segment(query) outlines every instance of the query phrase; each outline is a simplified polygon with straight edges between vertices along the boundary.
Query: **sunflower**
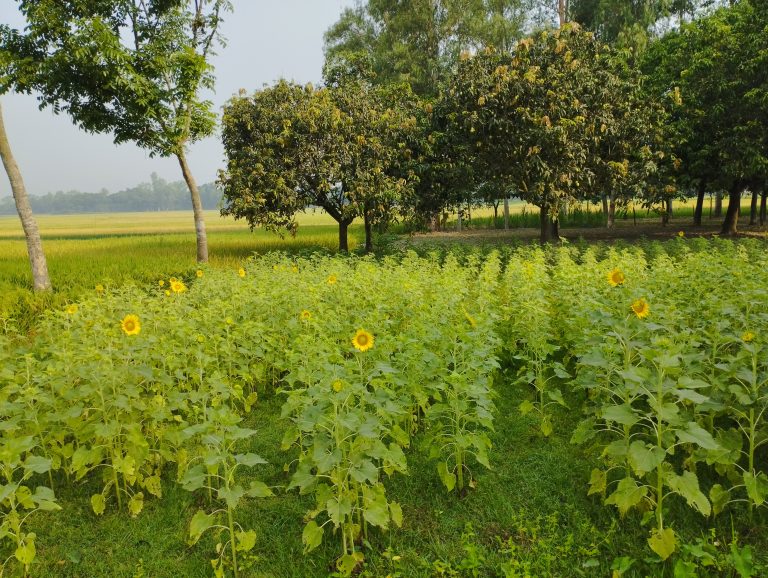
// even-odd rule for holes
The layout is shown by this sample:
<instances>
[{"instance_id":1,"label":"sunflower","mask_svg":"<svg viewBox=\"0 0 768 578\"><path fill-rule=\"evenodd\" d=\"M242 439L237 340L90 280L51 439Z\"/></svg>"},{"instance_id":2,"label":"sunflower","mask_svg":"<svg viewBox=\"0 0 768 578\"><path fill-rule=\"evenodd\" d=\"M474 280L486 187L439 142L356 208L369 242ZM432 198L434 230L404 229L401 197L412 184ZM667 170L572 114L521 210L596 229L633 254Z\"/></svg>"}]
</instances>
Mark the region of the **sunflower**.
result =
<instances>
[{"instance_id":1,"label":"sunflower","mask_svg":"<svg viewBox=\"0 0 768 578\"><path fill-rule=\"evenodd\" d=\"M159 288L160 286L161 288L165 286L165 281L162 279L158 281Z\"/></svg>"},{"instance_id":2,"label":"sunflower","mask_svg":"<svg viewBox=\"0 0 768 578\"><path fill-rule=\"evenodd\" d=\"M66 307L66 313L70 315L74 315L78 310L78 305L76 304L71 304Z\"/></svg>"},{"instance_id":3,"label":"sunflower","mask_svg":"<svg viewBox=\"0 0 768 578\"><path fill-rule=\"evenodd\" d=\"M748 343L753 341L754 340L756 336L753 332L749 331L746 331L746 332L742 334L741 338L744 342Z\"/></svg>"},{"instance_id":4,"label":"sunflower","mask_svg":"<svg viewBox=\"0 0 768 578\"><path fill-rule=\"evenodd\" d=\"M188 289L187 288L183 282L179 280L172 280L170 284L171 291L175 293L180 293L184 292Z\"/></svg>"},{"instance_id":5,"label":"sunflower","mask_svg":"<svg viewBox=\"0 0 768 578\"><path fill-rule=\"evenodd\" d=\"M103 293L104 291L105 290L103 285L101 284L97 284L95 287L96 292L99 293Z\"/></svg>"},{"instance_id":6,"label":"sunflower","mask_svg":"<svg viewBox=\"0 0 768 578\"><path fill-rule=\"evenodd\" d=\"M311 320L312 316L311 312L307 310L303 310L300 314L300 319L304 321L308 321Z\"/></svg>"},{"instance_id":7,"label":"sunflower","mask_svg":"<svg viewBox=\"0 0 768 578\"><path fill-rule=\"evenodd\" d=\"M327 283L330 285L336 284L337 283L337 279L336 275L332 274L330 275L329 275L327 279Z\"/></svg>"},{"instance_id":8,"label":"sunflower","mask_svg":"<svg viewBox=\"0 0 768 578\"><path fill-rule=\"evenodd\" d=\"M685 237L685 232L681 230L677 234L677 236L681 238Z\"/></svg>"},{"instance_id":9,"label":"sunflower","mask_svg":"<svg viewBox=\"0 0 768 578\"><path fill-rule=\"evenodd\" d=\"M334 392L338 393L342 391L343 387L343 383L341 380L337 379L332 384L332 388Z\"/></svg>"},{"instance_id":10,"label":"sunflower","mask_svg":"<svg viewBox=\"0 0 768 578\"><path fill-rule=\"evenodd\" d=\"M203 271L198 269L196 272L196 277L198 278L202 278L204 274Z\"/></svg>"},{"instance_id":11,"label":"sunflower","mask_svg":"<svg viewBox=\"0 0 768 578\"><path fill-rule=\"evenodd\" d=\"M609 284L613 287L621 285L625 282L625 274L617 268L612 269L607 275L607 279Z\"/></svg>"},{"instance_id":12,"label":"sunflower","mask_svg":"<svg viewBox=\"0 0 768 578\"><path fill-rule=\"evenodd\" d=\"M358 351L364 352L372 348L374 344L374 336L365 330L360 328L356 333L352 340L352 344Z\"/></svg>"},{"instance_id":13,"label":"sunflower","mask_svg":"<svg viewBox=\"0 0 768 578\"><path fill-rule=\"evenodd\" d=\"M644 298L640 298L632 302L631 309L638 318L642 319L648 316L650 311L649 305Z\"/></svg>"},{"instance_id":14,"label":"sunflower","mask_svg":"<svg viewBox=\"0 0 768 578\"><path fill-rule=\"evenodd\" d=\"M238 273L239 277L243 278L246 276L246 272L245 269L241 268L238 271Z\"/></svg>"},{"instance_id":15,"label":"sunflower","mask_svg":"<svg viewBox=\"0 0 768 578\"><path fill-rule=\"evenodd\" d=\"M129 314L124 317L121 323L121 327L123 331L126 335L138 335L141 330L141 326L140 321L138 316L134 314Z\"/></svg>"}]
</instances>

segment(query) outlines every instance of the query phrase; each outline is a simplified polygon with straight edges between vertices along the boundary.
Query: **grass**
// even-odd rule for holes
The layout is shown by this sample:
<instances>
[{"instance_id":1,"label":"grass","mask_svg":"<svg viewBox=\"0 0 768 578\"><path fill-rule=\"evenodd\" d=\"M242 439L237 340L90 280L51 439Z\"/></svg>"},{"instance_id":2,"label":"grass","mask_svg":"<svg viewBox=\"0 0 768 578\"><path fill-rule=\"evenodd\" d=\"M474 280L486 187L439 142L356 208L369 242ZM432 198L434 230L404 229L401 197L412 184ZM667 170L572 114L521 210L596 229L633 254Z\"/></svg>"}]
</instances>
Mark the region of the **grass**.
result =
<instances>
[{"instance_id":1,"label":"grass","mask_svg":"<svg viewBox=\"0 0 768 578\"><path fill-rule=\"evenodd\" d=\"M130 282L141 284L155 283L159 277L190 277L196 269L194 227L191 212L117 213L113 214L38 216L37 220L42 236L54 292L48 295L33 295L30 289L32 282L23 234L18 217L0 217L0 323L12 321L27 330L33 321L43 310L76 300L85 293L93 290L95 285L117 286ZM296 237L278 235L261 229L251 232L245 223L222 217L215 211L206 211L206 218L211 268L235 268L251 254L272 251L298 252L322 249L332 251L338 248L338 233L334 222L327 214L320 212L299 215L299 228ZM362 225L354 224L349 229L349 247L353 249L362 241Z\"/></svg>"}]
</instances>

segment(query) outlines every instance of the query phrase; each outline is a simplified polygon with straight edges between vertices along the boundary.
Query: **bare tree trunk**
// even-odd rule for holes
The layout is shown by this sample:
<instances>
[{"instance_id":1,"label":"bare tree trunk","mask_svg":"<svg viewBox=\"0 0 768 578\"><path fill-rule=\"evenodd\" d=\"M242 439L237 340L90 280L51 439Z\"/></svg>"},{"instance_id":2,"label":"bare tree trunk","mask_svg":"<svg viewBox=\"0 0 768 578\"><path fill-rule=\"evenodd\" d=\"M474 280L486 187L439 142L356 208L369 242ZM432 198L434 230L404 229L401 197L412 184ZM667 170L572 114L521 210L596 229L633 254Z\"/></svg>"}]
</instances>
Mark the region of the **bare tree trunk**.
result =
<instances>
[{"instance_id":1,"label":"bare tree trunk","mask_svg":"<svg viewBox=\"0 0 768 578\"><path fill-rule=\"evenodd\" d=\"M504 202L504 229L507 230L509 229L509 201L508 197L505 197Z\"/></svg>"},{"instance_id":2,"label":"bare tree trunk","mask_svg":"<svg viewBox=\"0 0 768 578\"><path fill-rule=\"evenodd\" d=\"M768 189L764 189L761 196L760 211L760 225L763 226L766 224L767 214Z\"/></svg>"},{"instance_id":3,"label":"bare tree trunk","mask_svg":"<svg viewBox=\"0 0 768 578\"><path fill-rule=\"evenodd\" d=\"M351 221L341 219L343 220L338 221L339 229L339 250L342 252L348 252L348 227Z\"/></svg>"},{"instance_id":4,"label":"bare tree trunk","mask_svg":"<svg viewBox=\"0 0 768 578\"><path fill-rule=\"evenodd\" d=\"M458 213L457 222L457 231L460 232L462 231L462 216L463 210L459 209Z\"/></svg>"},{"instance_id":5,"label":"bare tree trunk","mask_svg":"<svg viewBox=\"0 0 768 578\"><path fill-rule=\"evenodd\" d=\"M609 215L609 210L608 197L606 194L602 194L601 197L602 203L602 207L603 215L606 220L606 223L608 223Z\"/></svg>"},{"instance_id":6,"label":"bare tree trunk","mask_svg":"<svg viewBox=\"0 0 768 578\"><path fill-rule=\"evenodd\" d=\"M0 103L0 157L7 173L10 183L16 207L22 226L25 235L33 279L33 287L35 291L47 291L52 288L38 227L34 218L20 170L13 156L5 128L2 113L2 108Z\"/></svg>"},{"instance_id":7,"label":"bare tree trunk","mask_svg":"<svg viewBox=\"0 0 768 578\"><path fill-rule=\"evenodd\" d=\"M551 241L552 226L551 226L549 214L548 206L545 201L540 208L540 243L545 244Z\"/></svg>"},{"instance_id":8,"label":"bare tree trunk","mask_svg":"<svg viewBox=\"0 0 768 578\"><path fill-rule=\"evenodd\" d=\"M666 200L666 223L670 223L673 217L673 200L674 199L670 198Z\"/></svg>"},{"instance_id":9,"label":"bare tree trunk","mask_svg":"<svg viewBox=\"0 0 768 578\"><path fill-rule=\"evenodd\" d=\"M716 218L720 218L722 216L723 196L723 191L717 191L715 195L715 207L713 216Z\"/></svg>"},{"instance_id":10,"label":"bare tree trunk","mask_svg":"<svg viewBox=\"0 0 768 578\"><path fill-rule=\"evenodd\" d=\"M372 233L372 224L370 214L370 210L366 202L364 210L364 217L365 239L365 252L369 253L373 251Z\"/></svg>"},{"instance_id":11,"label":"bare tree trunk","mask_svg":"<svg viewBox=\"0 0 768 578\"><path fill-rule=\"evenodd\" d=\"M749 223L751 226L757 224L758 202L758 198L759 194L756 188L752 193L751 205L750 210L750 219Z\"/></svg>"},{"instance_id":12,"label":"bare tree trunk","mask_svg":"<svg viewBox=\"0 0 768 578\"><path fill-rule=\"evenodd\" d=\"M702 180L699 184L697 192L697 199L694 213L694 217L693 222L694 226L701 226L702 222L702 218L703 206L705 194L706 186Z\"/></svg>"},{"instance_id":13,"label":"bare tree trunk","mask_svg":"<svg viewBox=\"0 0 768 578\"><path fill-rule=\"evenodd\" d=\"M730 190L728 207L726 213L726 215L721 230L721 235L728 236L733 236L737 235L738 219L742 188L740 183L735 183Z\"/></svg>"},{"instance_id":14,"label":"bare tree trunk","mask_svg":"<svg viewBox=\"0 0 768 578\"><path fill-rule=\"evenodd\" d=\"M607 228L612 230L615 226L615 219L616 203L615 194L612 192L609 197L608 207L607 214Z\"/></svg>"},{"instance_id":15,"label":"bare tree trunk","mask_svg":"<svg viewBox=\"0 0 768 578\"><path fill-rule=\"evenodd\" d=\"M196 236L197 250L197 261L202 263L208 262L208 252L207 237L202 206L199 190L196 182L187 163L186 157L183 150L175 156L177 156L184 178L190 192L193 209Z\"/></svg>"},{"instance_id":16,"label":"bare tree trunk","mask_svg":"<svg viewBox=\"0 0 768 578\"><path fill-rule=\"evenodd\" d=\"M567 0L558 0L558 9L559 27L562 28L567 22Z\"/></svg>"}]
</instances>

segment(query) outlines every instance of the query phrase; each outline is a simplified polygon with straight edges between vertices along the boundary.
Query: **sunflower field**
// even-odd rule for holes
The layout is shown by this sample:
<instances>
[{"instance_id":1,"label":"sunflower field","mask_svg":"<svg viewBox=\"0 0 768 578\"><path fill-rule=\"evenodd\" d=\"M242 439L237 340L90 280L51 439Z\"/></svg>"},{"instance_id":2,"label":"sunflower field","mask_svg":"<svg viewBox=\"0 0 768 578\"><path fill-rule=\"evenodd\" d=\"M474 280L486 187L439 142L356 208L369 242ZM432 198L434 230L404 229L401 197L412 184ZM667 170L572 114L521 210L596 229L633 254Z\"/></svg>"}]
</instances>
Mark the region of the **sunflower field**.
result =
<instances>
[{"instance_id":1,"label":"sunflower field","mask_svg":"<svg viewBox=\"0 0 768 578\"><path fill-rule=\"evenodd\" d=\"M238 576L759 576L766 568L768 481L768 258L764 243L680 239L631 247L568 247L404 252L382 258L269 254L249 259L239 270L202 269L185 279L161 278L152 287L95 288L91 297L46 314L31 336L0 334L0 562L0 576ZM125 567L57 546L56 536L109 527L110 521L150 550ZM186 559L184 570L162 570L159 559ZM272 548L277 542L289 561L280 567ZM455 535L451 548L441 550L443 535Z\"/></svg>"}]
</instances>

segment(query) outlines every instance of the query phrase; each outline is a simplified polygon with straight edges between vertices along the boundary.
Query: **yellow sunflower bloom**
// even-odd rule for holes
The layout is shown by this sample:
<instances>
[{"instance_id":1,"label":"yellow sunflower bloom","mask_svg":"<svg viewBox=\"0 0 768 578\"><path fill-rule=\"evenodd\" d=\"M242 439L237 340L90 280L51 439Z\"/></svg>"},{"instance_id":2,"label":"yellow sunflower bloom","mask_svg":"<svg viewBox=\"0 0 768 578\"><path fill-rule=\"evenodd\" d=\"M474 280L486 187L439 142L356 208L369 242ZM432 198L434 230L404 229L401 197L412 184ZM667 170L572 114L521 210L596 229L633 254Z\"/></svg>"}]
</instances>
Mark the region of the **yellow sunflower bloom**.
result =
<instances>
[{"instance_id":1,"label":"yellow sunflower bloom","mask_svg":"<svg viewBox=\"0 0 768 578\"><path fill-rule=\"evenodd\" d=\"M300 319L304 321L308 321L311 320L312 316L311 312L307 310L303 310L300 314Z\"/></svg>"},{"instance_id":2,"label":"yellow sunflower bloom","mask_svg":"<svg viewBox=\"0 0 768 578\"><path fill-rule=\"evenodd\" d=\"M613 287L621 285L625 282L625 274L617 268L612 269L607 275L607 279L609 284Z\"/></svg>"},{"instance_id":3,"label":"yellow sunflower bloom","mask_svg":"<svg viewBox=\"0 0 768 578\"><path fill-rule=\"evenodd\" d=\"M332 388L334 392L338 393L342 391L343 387L343 383L342 381L337 379L332 384Z\"/></svg>"},{"instance_id":4,"label":"yellow sunflower bloom","mask_svg":"<svg viewBox=\"0 0 768 578\"><path fill-rule=\"evenodd\" d=\"M364 352L372 348L374 344L374 336L365 330L360 328L356 333L352 340L352 344L358 351Z\"/></svg>"},{"instance_id":5,"label":"yellow sunflower bloom","mask_svg":"<svg viewBox=\"0 0 768 578\"><path fill-rule=\"evenodd\" d=\"M203 271L198 269L196 272L196 277L198 278L202 278L204 274Z\"/></svg>"},{"instance_id":6,"label":"yellow sunflower bloom","mask_svg":"<svg viewBox=\"0 0 768 578\"><path fill-rule=\"evenodd\" d=\"M634 301L631 306L631 309L636 316L640 319L642 319L648 316L650 311L649 305L643 297Z\"/></svg>"},{"instance_id":7,"label":"yellow sunflower bloom","mask_svg":"<svg viewBox=\"0 0 768 578\"><path fill-rule=\"evenodd\" d=\"M243 278L246 276L246 272L245 269L241 268L238 271L238 273L239 277Z\"/></svg>"},{"instance_id":8,"label":"yellow sunflower bloom","mask_svg":"<svg viewBox=\"0 0 768 578\"><path fill-rule=\"evenodd\" d=\"M741 338L744 342L748 343L753 341L754 340L756 336L753 332L749 331L746 331L746 332L742 334Z\"/></svg>"},{"instance_id":9,"label":"yellow sunflower bloom","mask_svg":"<svg viewBox=\"0 0 768 578\"><path fill-rule=\"evenodd\" d=\"M685 232L681 230L677 234L677 236L681 238L685 237Z\"/></svg>"},{"instance_id":10,"label":"yellow sunflower bloom","mask_svg":"<svg viewBox=\"0 0 768 578\"><path fill-rule=\"evenodd\" d=\"M181 281L179 280L172 280L170 285L171 289L172 292L177 293L182 293L186 291L187 289L186 285Z\"/></svg>"},{"instance_id":11,"label":"yellow sunflower bloom","mask_svg":"<svg viewBox=\"0 0 768 578\"><path fill-rule=\"evenodd\" d=\"M105 290L103 285L101 284L97 284L95 287L96 292L99 293L103 293L104 291Z\"/></svg>"},{"instance_id":12,"label":"yellow sunflower bloom","mask_svg":"<svg viewBox=\"0 0 768 578\"><path fill-rule=\"evenodd\" d=\"M141 326L140 321L138 316L134 314L127 314L123 319L121 323L121 327L124 333L129 336L134 335L138 335L141 330Z\"/></svg>"},{"instance_id":13,"label":"yellow sunflower bloom","mask_svg":"<svg viewBox=\"0 0 768 578\"><path fill-rule=\"evenodd\" d=\"M330 275L329 275L327 279L327 283L330 285L333 285L337 283L337 279L336 275L332 274Z\"/></svg>"},{"instance_id":14,"label":"yellow sunflower bloom","mask_svg":"<svg viewBox=\"0 0 768 578\"><path fill-rule=\"evenodd\" d=\"M70 315L74 315L78 310L78 305L76 304L71 304L66 307L66 313Z\"/></svg>"},{"instance_id":15,"label":"yellow sunflower bloom","mask_svg":"<svg viewBox=\"0 0 768 578\"><path fill-rule=\"evenodd\" d=\"M164 287L165 285L165 281L161 279L158 282L159 287Z\"/></svg>"}]
</instances>

